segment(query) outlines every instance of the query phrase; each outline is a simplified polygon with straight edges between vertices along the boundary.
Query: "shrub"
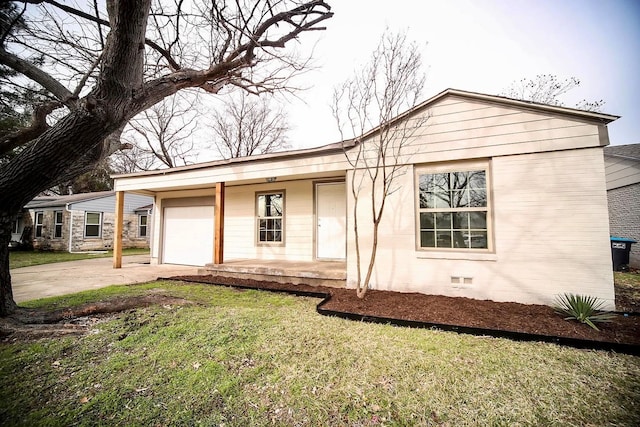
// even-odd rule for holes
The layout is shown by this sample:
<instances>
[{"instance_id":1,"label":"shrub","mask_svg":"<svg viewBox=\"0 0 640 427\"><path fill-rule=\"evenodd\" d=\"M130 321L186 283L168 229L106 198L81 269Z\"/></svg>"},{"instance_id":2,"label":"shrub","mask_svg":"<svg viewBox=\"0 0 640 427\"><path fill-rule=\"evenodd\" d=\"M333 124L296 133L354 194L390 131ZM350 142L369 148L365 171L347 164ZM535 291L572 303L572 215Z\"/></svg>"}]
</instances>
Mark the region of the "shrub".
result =
<instances>
[{"instance_id":1,"label":"shrub","mask_svg":"<svg viewBox=\"0 0 640 427\"><path fill-rule=\"evenodd\" d=\"M605 302L595 297L566 293L556 297L554 308L559 314L566 315L565 320L574 319L586 324L596 330L599 330L595 324L598 322L610 322L614 317L613 313L600 310Z\"/></svg>"}]
</instances>

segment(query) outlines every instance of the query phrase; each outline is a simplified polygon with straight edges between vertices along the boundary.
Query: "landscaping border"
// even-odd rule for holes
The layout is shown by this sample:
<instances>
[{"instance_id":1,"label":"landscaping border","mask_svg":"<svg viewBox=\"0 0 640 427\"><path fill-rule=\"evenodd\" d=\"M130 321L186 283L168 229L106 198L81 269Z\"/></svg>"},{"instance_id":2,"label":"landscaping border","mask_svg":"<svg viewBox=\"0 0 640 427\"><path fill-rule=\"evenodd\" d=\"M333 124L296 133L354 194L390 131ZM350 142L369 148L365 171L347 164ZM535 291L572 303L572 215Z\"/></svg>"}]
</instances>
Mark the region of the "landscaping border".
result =
<instances>
[{"instance_id":1,"label":"landscaping border","mask_svg":"<svg viewBox=\"0 0 640 427\"><path fill-rule=\"evenodd\" d=\"M447 331L478 336L486 336L510 339L516 341L529 341L544 342L581 349L602 350L637 356L640 356L640 345L589 340L501 330L472 327L438 323L407 320L353 313L343 312L325 309L323 307L331 298L331 293L306 291L291 289L273 289L237 284L214 283L192 279L176 278L158 278L158 280L177 280L190 283L196 283L242 289L259 290L277 293L284 293L298 296L318 298L323 299L316 305L316 311L322 315L342 318L349 320L381 324L387 324L395 326Z\"/></svg>"}]
</instances>

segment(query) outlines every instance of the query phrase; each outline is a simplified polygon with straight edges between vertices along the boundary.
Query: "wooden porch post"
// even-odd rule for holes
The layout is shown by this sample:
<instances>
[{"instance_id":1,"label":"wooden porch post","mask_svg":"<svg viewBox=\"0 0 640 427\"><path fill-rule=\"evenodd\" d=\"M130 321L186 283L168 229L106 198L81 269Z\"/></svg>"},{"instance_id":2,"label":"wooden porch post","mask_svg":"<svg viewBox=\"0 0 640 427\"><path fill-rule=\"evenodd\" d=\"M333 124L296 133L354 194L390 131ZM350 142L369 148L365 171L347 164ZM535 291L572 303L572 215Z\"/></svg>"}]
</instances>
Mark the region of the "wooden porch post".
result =
<instances>
[{"instance_id":1,"label":"wooden porch post","mask_svg":"<svg viewBox=\"0 0 640 427\"><path fill-rule=\"evenodd\" d=\"M225 182L218 182L216 185L215 210L214 251L214 264L223 264L224 256L223 258L224 236L224 214L225 192Z\"/></svg>"},{"instance_id":2,"label":"wooden porch post","mask_svg":"<svg viewBox=\"0 0 640 427\"><path fill-rule=\"evenodd\" d=\"M121 268L122 264L122 245L123 223L124 197L124 191L117 191L116 194L115 220L113 242L113 268Z\"/></svg>"}]
</instances>

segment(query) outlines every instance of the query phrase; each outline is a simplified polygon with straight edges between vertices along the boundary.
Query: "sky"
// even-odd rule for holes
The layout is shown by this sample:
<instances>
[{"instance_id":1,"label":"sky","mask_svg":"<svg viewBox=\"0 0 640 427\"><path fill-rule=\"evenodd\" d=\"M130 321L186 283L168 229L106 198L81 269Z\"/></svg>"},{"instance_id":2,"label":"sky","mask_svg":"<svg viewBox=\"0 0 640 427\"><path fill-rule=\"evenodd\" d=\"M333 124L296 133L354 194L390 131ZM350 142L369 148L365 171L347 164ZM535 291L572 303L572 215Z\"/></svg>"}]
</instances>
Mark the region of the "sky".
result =
<instances>
[{"instance_id":1,"label":"sky","mask_svg":"<svg viewBox=\"0 0 640 427\"><path fill-rule=\"evenodd\" d=\"M410 40L415 41L420 47L427 78L423 94L425 100L448 88L498 95L514 81L542 74L555 74L561 79L577 76L582 84L562 98L566 106L573 106L582 99L606 101L601 112L622 117L609 125L610 143L616 145L640 142L640 0L392 0L328 0L336 16L326 22L327 31L302 35L299 48L303 53L313 51L315 69L300 77L296 84L309 88L298 94L298 98L288 97L286 105L292 129L289 135L291 147L295 149L318 146L339 141L340 137L330 106L333 88L351 76L358 67L366 63L386 27L395 32L406 31Z\"/></svg>"}]
</instances>

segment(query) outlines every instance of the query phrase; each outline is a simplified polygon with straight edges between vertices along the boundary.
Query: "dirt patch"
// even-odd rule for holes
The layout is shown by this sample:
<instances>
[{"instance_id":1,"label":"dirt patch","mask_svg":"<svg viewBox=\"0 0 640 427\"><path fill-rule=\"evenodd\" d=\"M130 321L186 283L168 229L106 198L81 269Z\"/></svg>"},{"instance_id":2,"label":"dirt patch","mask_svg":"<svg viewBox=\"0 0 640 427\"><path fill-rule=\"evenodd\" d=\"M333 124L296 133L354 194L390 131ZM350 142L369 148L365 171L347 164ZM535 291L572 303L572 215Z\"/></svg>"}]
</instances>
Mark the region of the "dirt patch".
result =
<instances>
[{"instance_id":1,"label":"dirt patch","mask_svg":"<svg viewBox=\"0 0 640 427\"><path fill-rule=\"evenodd\" d=\"M85 333L95 324L120 312L155 305L185 305L194 304L187 300L155 293L146 295L123 297L117 297L106 300L84 304L78 306L51 311L20 308L10 316L5 318L0 318L0 337L4 340L23 340L36 339L44 337L58 337L68 335L80 335Z\"/></svg>"},{"instance_id":2,"label":"dirt patch","mask_svg":"<svg viewBox=\"0 0 640 427\"><path fill-rule=\"evenodd\" d=\"M370 290L362 301L356 297L355 290L303 285L283 284L243 279L232 279L219 276L178 276L171 279L226 285L237 285L259 289L320 293L331 294L331 299L321 307L327 310L393 319L469 327L557 337L588 340L611 343L640 345L640 315L626 314L617 314L612 322L599 324L600 331L595 330L584 324L574 321L566 321L550 307L542 305L534 305L477 300L468 298Z\"/></svg>"}]
</instances>

